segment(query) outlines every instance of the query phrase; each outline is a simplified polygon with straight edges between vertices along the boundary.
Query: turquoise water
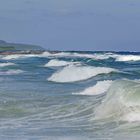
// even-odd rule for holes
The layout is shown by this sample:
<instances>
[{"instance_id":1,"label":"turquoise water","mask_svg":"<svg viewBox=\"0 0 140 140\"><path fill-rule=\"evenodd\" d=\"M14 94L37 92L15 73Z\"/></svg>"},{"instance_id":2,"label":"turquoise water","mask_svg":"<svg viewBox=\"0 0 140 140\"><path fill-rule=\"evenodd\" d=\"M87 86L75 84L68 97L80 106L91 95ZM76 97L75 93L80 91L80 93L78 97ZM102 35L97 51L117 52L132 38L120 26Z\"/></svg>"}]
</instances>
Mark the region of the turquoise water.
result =
<instances>
[{"instance_id":1,"label":"turquoise water","mask_svg":"<svg viewBox=\"0 0 140 140\"><path fill-rule=\"evenodd\" d=\"M93 139L97 140L126 139L140 139L140 53L130 53L98 52L63 52L52 54L48 52L45 52L39 55L14 55L0 56L0 133L0 139L29 139L56 140L56 138L59 140L88 140Z\"/></svg>"}]
</instances>

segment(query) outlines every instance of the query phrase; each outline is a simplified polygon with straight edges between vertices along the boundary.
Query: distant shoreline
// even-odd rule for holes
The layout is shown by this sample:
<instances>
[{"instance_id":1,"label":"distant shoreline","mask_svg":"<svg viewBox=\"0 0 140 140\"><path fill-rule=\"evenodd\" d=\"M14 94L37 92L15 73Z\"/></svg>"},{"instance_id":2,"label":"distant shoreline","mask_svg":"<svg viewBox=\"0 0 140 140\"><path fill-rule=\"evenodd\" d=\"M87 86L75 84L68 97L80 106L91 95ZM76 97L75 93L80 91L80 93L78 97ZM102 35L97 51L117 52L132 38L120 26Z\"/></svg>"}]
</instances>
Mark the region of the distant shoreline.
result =
<instances>
[{"instance_id":1,"label":"distant shoreline","mask_svg":"<svg viewBox=\"0 0 140 140\"><path fill-rule=\"evenodd\" d=\"M104 51L99 51L98 50L96 51L90 50L86 51L88 50L83 51L79 50L49 50L44 48L40 46L28 44L14 43L10 43L3 40L0 40L0 55L5 55L20 54L40 54L46 51L52 53L67 52L69 52L73 53L80 52L81 54L84 53L118 53L125 54L123 53L127 54L126 53L130 54L128 53L136 54L140 54L140 52L132 51L134 52L128 51L106 51L102 50Z\"/></svg>"}]
</instances>

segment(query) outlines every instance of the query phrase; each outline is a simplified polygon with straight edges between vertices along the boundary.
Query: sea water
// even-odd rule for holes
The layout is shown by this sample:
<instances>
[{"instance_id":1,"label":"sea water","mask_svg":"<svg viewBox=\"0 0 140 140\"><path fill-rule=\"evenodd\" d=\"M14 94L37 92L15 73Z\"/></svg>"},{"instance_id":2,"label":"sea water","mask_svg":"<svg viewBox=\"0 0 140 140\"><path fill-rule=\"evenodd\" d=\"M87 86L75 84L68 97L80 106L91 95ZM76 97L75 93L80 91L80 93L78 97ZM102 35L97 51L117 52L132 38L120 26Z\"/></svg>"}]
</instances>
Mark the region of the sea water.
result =
<instances>
[{"instance_id":1,"label":"sea water","mask_svg":"<svg viewBox=\"0 0 140 140\"><path fill-rule=\"evenodd\" d=\"M1 55L0 58L0 139L9 139L32 140L36 139L47 140L115 140L127 140L131 139L136 140L140 140L140 53L130 52L125 53L123 52L118 53L116 52L65 52L51 53L47 51L41 54L29 54Z\"/></svg>"}]
</instances>

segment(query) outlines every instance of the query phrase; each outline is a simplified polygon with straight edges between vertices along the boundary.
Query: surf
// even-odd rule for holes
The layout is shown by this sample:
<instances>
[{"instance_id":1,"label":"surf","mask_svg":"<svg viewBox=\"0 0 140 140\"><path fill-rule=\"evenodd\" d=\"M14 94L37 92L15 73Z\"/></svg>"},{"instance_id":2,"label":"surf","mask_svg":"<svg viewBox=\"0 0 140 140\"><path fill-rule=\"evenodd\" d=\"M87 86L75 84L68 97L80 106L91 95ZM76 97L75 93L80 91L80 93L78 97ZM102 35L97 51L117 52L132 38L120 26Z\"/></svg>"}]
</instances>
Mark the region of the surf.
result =
<instances>
[{"instance_id":1,"label":"surf","mask_svg":"<svg viewBox=\"0 0 140 140\"><path fill-rule=\"evenodd\" d=\"M105 80L103 81L98 81L94 86L86 88L86 89L80 92L73 93L73 95L99 95L107 92L107 91L113 82L112 80Z\"/></svg>"},{"instance_id":2,"label":"surf","mask_svg":"<svg viewBox=\"0 0 140 140\"><path fill-rule=\"evenodd\" d=\"M12 60L23 59L33 57L39 57L39 55L33 54L13 54L11 55L7 55L2 57L3 60Z\"/></svg>"},{"instance_id":3,"label":"surf","mask_svg":"<svg viewBox=\"0 0 140 140\"><path fill-rule=\"evenodd\" d=\"M51 60L46 64L43 66L48 67L58 67L65 66L73 64L78 64L80 62L70 62L62 60L54 59Z\"/></svg>"},{"instance_id":4,"label":"surf","mask_svg":"<svg viewBox=\"0 0 140 140\"><path fill-rule=\"evenodd\" d=\"M116 57L116 61L120 61L124 62L131 61L140 61L140 56L138 55L119 55Z\"/></svg>"},{"instance_id":5,"label":"surf","mask_svg":"<svg viewBox=\"0 0 140 140\"><path fill-rule=\"evenodd\" d=\"M117 70L112 68L104 67L98 67L90 66L74 65L69 65L71 66L67 66L63 68L62 69L57 71L51 75L48 79L48 81L58 82L63 83L71 82L75 82L89 79L90 78L91 78L100 74L107 74L112 72L116 72Z\"/></svg>"},{"instance_id":6,"label":"surf","mask_svg":"<svg viewBox=\"0 0 140 140\"><path fill-rule=\"evenodd\" d=\"M114 82L113 83L107 92L106 98L104 99L100 105L96 108L95 113L95 118L98 119L110 119L118 121L126 121L131 122L140 121L140 83L135 81L129 80L118 80Z\"/></svg>"}]
</instances>

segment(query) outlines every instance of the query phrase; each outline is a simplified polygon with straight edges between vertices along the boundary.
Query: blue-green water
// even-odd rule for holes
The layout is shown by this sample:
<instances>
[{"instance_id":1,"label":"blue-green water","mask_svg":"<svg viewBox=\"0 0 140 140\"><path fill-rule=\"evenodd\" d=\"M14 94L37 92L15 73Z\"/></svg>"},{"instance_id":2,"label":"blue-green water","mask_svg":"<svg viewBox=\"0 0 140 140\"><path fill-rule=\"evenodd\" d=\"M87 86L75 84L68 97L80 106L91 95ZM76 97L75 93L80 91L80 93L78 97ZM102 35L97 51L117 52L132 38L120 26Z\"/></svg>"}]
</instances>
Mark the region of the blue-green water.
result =
<instances>
[{"instance_id":1,"label":"blue-green water","mask_svg":"<svg viewBox=\"0 0 140 140\"><path fill-rule=\"evenodd\" d=\"M140 139L140 62L140 53L131 53L85 52L63 52L52 54L48 52L45 52L39 55L10 55L0 56L0 139L25 139L60 140L101 140L116 139L114 140L131 139Z\"/></svg>"}]
</instances>

